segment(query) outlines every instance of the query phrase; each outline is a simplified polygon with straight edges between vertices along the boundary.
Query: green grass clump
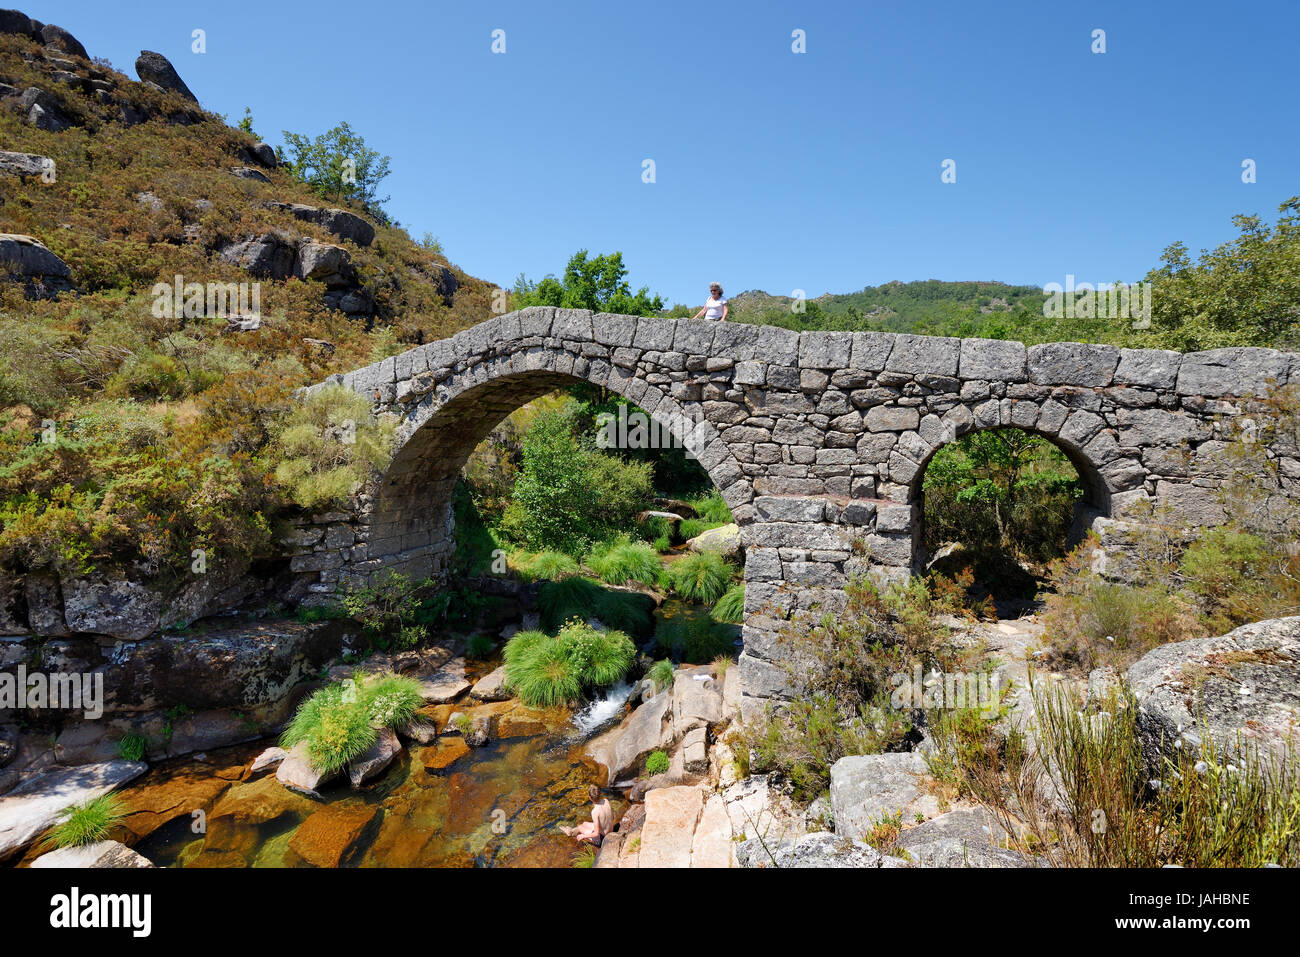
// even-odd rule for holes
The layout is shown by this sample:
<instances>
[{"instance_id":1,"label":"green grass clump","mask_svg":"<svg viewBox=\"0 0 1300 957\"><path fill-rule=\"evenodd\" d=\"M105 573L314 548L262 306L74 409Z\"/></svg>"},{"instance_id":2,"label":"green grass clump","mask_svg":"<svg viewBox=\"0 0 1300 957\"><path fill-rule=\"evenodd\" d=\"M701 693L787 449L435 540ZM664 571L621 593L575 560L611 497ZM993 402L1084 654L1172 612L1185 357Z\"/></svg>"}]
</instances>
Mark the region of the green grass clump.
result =
<instances>
[{"instance_id":1,"label":"green grass clump","mask_svg":"<svg viewBox=\"0 0 1300 957\"><path fill-rule=\"evenodd\" d=\"M120 824L126 814L120 798L112 794L106 794L86 802L71 807L62 812L61 819L42 846L49 848L64 848L89 845L106 839L111 830Z\"/></svg>"},{"instance_id":2,"label":"green grass clump","mask_svg":"<svg viewBox=\"0 0 1300 957\"><path fill-rule=\"evenodd\" d=\"M707 531L729 524L725 522L712 522L702 519L683 519L679 524L679 533L682 540L688 541Z\"/></svg>"},{"instance_id":3,"label":"green grass clump","mask_svg":"<svg viewBox=\"0 0 1300 957\"><path fill-rule=\"evenodd\" d=\"M132 761L139 761L143 759L147 751L149 742L146 736L129 732L118 741L118 755L125 760Z\"/></svg>"},{"instance_id":4,"label":"green grass clump","mask_svg":"<svg viewBox=\"0 0 1300 957\"><path fill-rule=\"evenodd\" d=\"M661 750L657 750L650 753L646 759L646 774L652 776L664 773L669 770L671 763L670 759L667 753Z\"/></svg>"},{"instance_id":5,"label":"green grass clump","mask_svg":"<svg viewBox=\"0 0 1300 957\"><path fill-rule=\"evenodd\" d=\"M362 685L361 692L368 718L371 724L378 727L395 728L409 723L423 703L418 682L411 678L394 674L384 674L368 680Z\"/></svg>"},{"instance_id":6,"label":"green grass clump","mask_svg":"<svg viewBox=\"0 0 1300 957\"><path fill-rule=\"evenodd\" d=\"M711 612L711 616L715 622L734 624L744 624L744 610L745 586L741 584L731 586L717 602Z\"/></svg>"},{"instance_id":7,"label":"green grass clump","mask_svg":"<svg viewBox=\"0 0 1300 957\"><path fill-rule=\"evenodd\" d=\"M731 511L720 493L713 489L706 495L691 502L699 518L708 523L713 523L717 525L728 524L734 521Z\"/></svg>"},{"instance_id":8,"label":"green grass clump","mask_svg":"<svg viewBox=\"0 0 1300 957\"><path fill-rule=\"evenodd\" d=\"M466 655L471 658L480 659L488 656L496 646L496 640L494 636L485 632L477 632L466 638Z\"/></svg>"},{"instance_id":9,"label":"green grass clump","mask_svg":"<svg viewBox=\"0 0 1300 957\"><path fill-rule=\"evenodd\" d=\"M651 516L637 524L640 535L645 541L654 542L661 540L671 542L673 535L673 523L665 518L657 516Z\"/></svg>"},{"instance_id":10,"label":"green grass clump","mask_svg":"<svg viewBox=\"0 0 1300 957\"><path fill-rule=\"evenodd\" d=\"M648 676L658 691L671 686L674 680L675 668L671 660L663 659L658 661L649 669Z\"/></svg>"},{"instance_id":11,"label":"green grass clump","mask_svg":"<svg viewBox=\"0 0 1300 957\"><path fill-rule=\"evenodd\" d=\"M657 580L661 565L655 549L641 542L634 543L622 538L595 549L585 558L585 564L604 582L614 585L624 585L631 580L652 586Z\"/></svg>"},{"instance_id":12,"label":"green grass clump","mask_svg":"<svg viewBox=\"0 0 1300 957\"><path fill-rule=\"evenodd\" d=\"M652 546L660 554L666 553L672 549L671 537L667 535L662 535L654 539Z\"/></svg>"},{"instance_id":13,"label":"green grass clump","mask_svg":"<svg viewBox=\"0 0 1300 957\"><path fill-rule=\"evenodd\" d=\"M683 598L706 603L715 603L725 594L731 582L734 569L719 555L711 551L687 556L673 563L669 572L674 591Z\"/></svg>"},{"instance_id":14,"label":"green grass clump","mask_svg":"<svg viewBox=\"0 0 1300 957\"><path fill-rule=\"evenodd\" d=\"M625 677L635 655L635 648L627 635L617 631L601 632L574 618L553 637L537 631L522 632L509 639L504 654L507 684L527 705L534 707L550 707L577 699L585 688L604 687Z\"/></svg>"},{"instance_id":15,"label":"green grass clump","mask_svg":"<svg viewBox=\"0 0 1300 957\"><path fill-rule=\"evenodd\" d=\"M684 662L695 664L708 664L721 655L730 656L735 652L735 626L715 622L704 616L680 616L659 622L655 635L655 641L662 650Z\"/></svg>"},{"instance_id":16,"label":"green grass clump","mask_svg":"<svg viewBox=\"0 0 1300 957\"><path fill-rule=\"evenodd\" d=\"M563 552L547 550L534 553L522 552L516 553L514 567L524 581L558 581L578 574L580 569L576 560Z\"/></svg>"},{"instance_id":17,"label":"green grass clump","mask_svg":"<svg viewBox=\"0 0 1300 957\"><path fill-rule=\"evenodd\" d=\"M324 774L335 774L367 750L375 741L378 727L394 727L408 722L422 703L417 684L413 679L395 675L382 675L357 684L351 683L331 685L316 692L301 705L281 738L282 747L291 748L303 742L314 769Z\"/></svg>"},{"instance_id":18,"label":"green grass clump","mask_svg":"<svg viewBox=\"0 0 1300 957\"><path fill-rule=\"evenodd\" d=\"M579 869L590 869L595 867L597 856L597 851L595 847L590 844L587 844L576 852L572 862L572 867Z\"/></svg>"},{"instance_id":19,"label":"green grass clump","mask_svg":"<svg viewBox=\"0 0 1300 957\"><path fill-rule=\"evenodd\" d=\"M654 599L649 596L629 591L617 591L605 588L598 582L577 575L556 581L544 583L539 590L538 605L542 626L549 631L556 631L572 618L589 619L594 617L612 629L635 635L647 635L653 626Z\"/></svg>"}]
</instances>

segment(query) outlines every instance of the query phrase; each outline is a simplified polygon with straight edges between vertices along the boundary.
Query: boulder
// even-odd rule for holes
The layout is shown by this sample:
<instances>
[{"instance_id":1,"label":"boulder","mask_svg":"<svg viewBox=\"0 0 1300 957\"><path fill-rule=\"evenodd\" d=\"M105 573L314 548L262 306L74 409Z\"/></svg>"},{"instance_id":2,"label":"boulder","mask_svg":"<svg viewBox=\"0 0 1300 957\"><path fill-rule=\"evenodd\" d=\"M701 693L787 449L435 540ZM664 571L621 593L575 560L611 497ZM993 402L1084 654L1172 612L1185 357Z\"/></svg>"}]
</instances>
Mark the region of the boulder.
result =
<instances>
[{"instance_id":1,"label":"boulder","mask_svg":"<svg viewBox=\"0 0 1300 957\"><path fill-rule=\"evenodd\" d=\"M117 841L107 840L87 845L59 849L42 855L31 862L31 868L151 868L155 866L146 858Z\"/></svg>"},{"instance_id":2,"label":"boulder","mask_svg":"<svg viewBox=\"0 0 1300 957\"><path fill-rule=\"evenodd\" d=\"M319 281L331 288L343 288L355 284L355 274L350 255L346 249L340 246L312 241L306 241L299 247L294 267L294 274L304 280Z\"/></svg>"},{"instance_id":3,"label":"boulder","mask_svg":"<svg viewBox=\"0 0 1300 957\"><path fill-rule=\"evenodd\" d=\"M271 180L265 174L258 170L245 166L230 167L230 173L237 177L263 183L270 184Z\"/></svg>"},{"instance_id":4,"label":"boulder","mask_svg":"<svg viewBox=\"0 0 1300 957\"><path fill-rule=\"evenodd\" d=\"M143 50L135 63L136 73L142 82L151 83L164 90L178 93L197 104L198 100L180 77L168 59L159 53Z\"/></svg>"},{"instance_id":5,"label":"boulder","mask_svg":"<svg viewBox=\"0 0 1300 957\"><path fill-rule=\"evenodd\" d=\"M279 164L275 149L265 142L259 142L247 148L246 151L251 160L269 169L276 169Z\"/></svg>"},{"instance_id":6,"label":"boulder","mask_svg":"<svg viewBox=\"0 0 1300 957\"><path fill-rule=\"evenodd\" d=\"M223 261L239 266L254 276L272 279L287 279L294 273L295 250L291 244L277 235L263 234L242 241L230 244L221 249L219 255Z\"/></svg>"},{"instance_id":7,"label":"boulder","mask_svg":"<svg viewBox=\"0 0 1300 957\"><path fill-rule=\"evenodd\" d=\"M864 840L877 824L900 814L904 823L911 821L918 812L928 818L934 816L938 809L937 799L922 788L922 778L928 772L925 758L916 751L844 757L836 762L831 769L830 798L837 835L856 841Z\"/></svg>"},{"instance_id":8,"label":"boulder","mask_svg":"<svg viewBox=\"0 0 1300 957\"><path fill-rule=\"evenodd\" d=\"M64 617L70 629L77 632L110 636L127 640L143 639L159 629L164 605L159 596L144 585L124 579L91 576L61 581Z\"/></svg>"},{"instance_id":9,"label":"boulder","mask_svg":"<svg viewBox=\"0 0 1300 957\"><path fill-rule=\"evenodd\" d=\"M687 546L692 552L715 552L729 560L737 560L743 557L743 549L739 526L733 523L706 531L688 541Z\"/></svg>"},{"instance_id":10,"label":"boulder","mask_svg":"<svg viewBox=\"0 0 1300 957\"><path fill-rule=\"evenodd\" d=\"M0 862L5 860L26 846L58 822L63 812L69 808L102 796L141 775L148 769L146 763L114 760L72 768L52 768L20 784L0 799Z\"/></svg>"},{"instance_id":11,"label":"boulder","mask_svg":"<svg viewBox=\"0 0 1300 957\"><path fill-rule=\"evenodd\" d=\"M1008 837L1006 829L983 807L970 807L948 811L914 827L903 830L897 844L917 866L937 867L1013 868L1034 866L1035 860L1001 845Z\"/></svg>"},{"instance_id":12,"label":"boulder","mask_svg":"<svg viewBox=\"0 0 1300 957\"><path fill-rule=\"evenodd\" d=\"M380 776L392 763L402 751L402 746L397 736L392 730L385 728L379 731L375 741L366 752L348 764L347 772L352 787L357 790L367 781Z\"/></svg>"},{"instance_id":13,"label":"boulder","mask_svg":"<svg viewBox=\"0 0 1300 957\"><path fill-rule=\"evenodd\" d=\"M319 788L338 776L337 772L327 775L317 770L312 764L305 743L299 743L293 747L277 769L276 779L287 788L311 796L317 795Z\"/></svg>"},{"instance_id":14,"label":"boulder","mask_svg":"<svg viewBox=\"0 0 1300 957\"><path fill-rule=\"evenodd\" d=\"M706 800L692 839L691 868L730 868L733 864L733 846L731 824L722 795L712 794Z\"/></svg>"},{"instance_id":15,"label":"boulder","mask_svg":"<svg viewBox=\"0 0 1300 957\"><path fill-rule=\"evenodd\" d=\"M277 767L288 757L288 752L279 747L272 747L265 750L254 759L249 769L250 774L256 774L262 771Z\"/></svg>"},{"instance_id":16,"label":"boulder","mask_svg":"<svg viewBox=\"0 0 1300 957\"><path fill-rule=\"evenodd\" d=\"M435 724L418 717L396 728L398 735L409 740L425 745L433 743L438 738L438 732Z\"/></svg>"},{"instance_id":17,"label":"boulder","mask_svg":"<svg viewBox=\"0 0 1300 957\"><path fill-rule=\"evenodd\" d=\"M312 814L300 825L289 843L285 862L291 864L304 863L318 867L338 867L346 862L353 851L357 848L380 813L380 807L364 804L330 804Z\"/></svg>"},{"instance_id":18,"label":"boulder","mask_svg":"<svg viewBox=\"0 0 1300 957\"><path fill-rule=\"evenodd\" d=\"M413 676L419 685L421 697L426 703L439 704L450 702L472 686L465 676L465 662L463 658L456 658L432 670L425 669L417 672Z\"/></svg>"},{"instance_id":19,"label":"boulder","mask_svg":"<svg viewBox=\"0 0 1300 957\"><path fill-rule=\"evenodd\" d=\"M55 96L37 87L29 87L24 92L21 99L21 108L28 122L39 129L54 132L61 132L69 128L73 123L64 110L61 103Z\"/></svg>"},{"instance_id":20,"label":"boulder","mask_svg":"<svg viewBox=\"0 0 1300 957\"><path fill-rule=\"evenodd\" d=\"M641 831L639 867L676 867L683 868L691 866L693 836L703 808L703 793L698 787L678 786L657 789L649 792L645 799L646 815Z\"/></svg>"},{"instance_id":21,"label":"boulder","mask_svg":"<svg viewBox=\"0 0 1300 957\"><path fill-rule=\"evenodd\" d=\"M675 740L695 729L718 725L723 721L724 702L720 682L712 676L710 666L681 667L675 671L672 692L673 734Z\"/></svg>"},{"instance_id":22,"label":"boulder","mask_svg":"<svg viewBox=\"0 0 1300 957\"><path fill-rule=\"evenodd\" d=\"M477 681L470 690L471 696L480 700L489 701L498 701L507 700L510 696L505 686L505 669L503 665Z\"/></svg>"},{"instance_id":23,"label":"boulder","mask_svg":"<svg viewBox=\"0 0 1300 957\"><path fill-rule=\"evenodd\" d=\"M611 784L638 770L643 758L651 752L666 747L672 743L671 705L672 693L664 690L639 706L615 728L591 740L587 746L587 754L606 769Z\"/></svg>"},{"instance_id":24,"label":"boulder","mask_svg":"<svg viewBox=\"0 0 1300 957\"><path fill-rule=\"evenodd\" d=\"M1280 762L1293 762L1295 730L1300 723L1300 616L1250 623L1220 636L1171 643L1153 649L1130 667L1126 680L1137 701L1137 728L1148 765L1158 776L1164 757L1175 755L1175 743L1192 754L1198 753L1207 734L1219 755L1227 757L1256 751L1265 761L1270 754Z\"/></svg>"},{"instance_id":25,"label":"boulder","mask_svg":"<svg viewBox=\"0 0 1300 957\"><path fill-rule=\"evenodd\" d=\"M782 845L775 850L771 864L779 868L889 868L906 866L902 859L882 854L869 845L827 832L818 832L805 836L790 844ZM751 866L765 866L761 858L751 855Z\"/></svg>"},{"instance_id":26,"label":"boulder","mask_svg":"<svg viewBox=\"0 0 1300 957\"><path fill-rule=\"evenodd\" d=\"M748 777L726 788L722 793L733 833L750 845L745 854L737 847L737 860L751 852L761 857L775 847L794 842L806 833L803 815L797 811L789 797L772 786L771 777L765 773Z\"/></svg>"},{"instance_id":27,"label":"boulder","mask_svg":"<svg viewBox=\"0 0 1300 957\"><path fill-rule=\"evenodd\" d=\"M0 11L0 33L17 34L39 42L44 42L42 31L44 25L17 10L6 9Z\"/></svg>"},{"instance_id":28,"label":"boulder","mask_svg":"<svg viewBox=\"0 0 1300 957\"><path fill-rule=\"evenodd\" d=\"M0 151L0 173L22 177L37 176L41 175L53 162L50 158L36 154L18 152Z\"/></svg>"},{"instance_id":29,"label":"boulder","mask_svg":"<svg viewBox=\"0 0 1300 957\"><path fill-rule=\"evenodd\" d=\"M66 53L75 55L86 59L90 59L89 55L84 47L73 35L63 28L52 24L46 24L41 29L40 33L42 39L47 46L54 47Z\"/></svg>"},{"instance_id":30,"label":"boulder","mask_svg":"<svg viewBox=\"0 0 1300 957\"><path fill-rule=\"evenodd\" d=\"M70 269L61 259L33 237L19 234L0 234L0 274L13 281L22 281L26 297L32 299L49 299L73 288L70 278Z\"/></svg>"}]
</instances>

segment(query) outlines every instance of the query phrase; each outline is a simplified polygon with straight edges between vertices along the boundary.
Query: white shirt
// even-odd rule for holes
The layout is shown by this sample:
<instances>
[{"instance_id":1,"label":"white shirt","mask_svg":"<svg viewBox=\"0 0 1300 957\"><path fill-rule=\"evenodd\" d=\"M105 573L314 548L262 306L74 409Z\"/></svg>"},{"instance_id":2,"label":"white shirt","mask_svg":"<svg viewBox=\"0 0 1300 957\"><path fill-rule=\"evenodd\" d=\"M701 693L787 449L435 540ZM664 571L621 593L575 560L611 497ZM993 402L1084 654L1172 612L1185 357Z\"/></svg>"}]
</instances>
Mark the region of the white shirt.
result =
<instances>
[{"instance_id":1,"label":"white shirt","mask_svg":"<svg viewBox=\"0 0 1300 957\"><path fill-rule=\"evenodd\" d=\"M723 312L723 308L727 303L727 299L719 299L709 298L706 303L706 309L705 318L710 319L720 319Z\"/></svg>"}]
</instances>

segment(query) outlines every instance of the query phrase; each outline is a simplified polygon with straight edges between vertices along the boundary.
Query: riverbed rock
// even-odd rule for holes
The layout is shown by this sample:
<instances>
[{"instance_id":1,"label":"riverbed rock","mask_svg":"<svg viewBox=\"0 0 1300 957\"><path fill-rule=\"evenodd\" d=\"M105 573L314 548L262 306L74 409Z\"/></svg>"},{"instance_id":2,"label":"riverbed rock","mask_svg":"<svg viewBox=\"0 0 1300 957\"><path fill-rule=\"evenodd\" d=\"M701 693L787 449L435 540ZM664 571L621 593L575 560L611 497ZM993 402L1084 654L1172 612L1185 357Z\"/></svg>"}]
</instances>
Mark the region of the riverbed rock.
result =
<instances>
[{"instance_id":1,"label":"riverbed rock","mask_svg":"<svg viewBox=\"0 0 1300 957\"><path fill-rule=\"evenodd\" d=\"M380 811L380 807L363 804L330 804L309 816L299 827L290 841L286 864L306 863L318 867L338 867L345 863L364 838Z\"/></svg>"},{"instance_id":2,"label":"riverbed rock","mask_svg":"<svg viewBox=\"0 0 1300 957\"><path fill-rule=\"evenodd\" d=\"M242 773L243 767L237 764L227 768L187 767L148 778L127 790L122 796L124 814L123 825L132 836L131 843L135 843L177 818L182 817L192 819L195 811L211 808L233 782L228 775Z\"/></svg>"},{"instance_id":3,"label":"riverbed rock","mask_svg":"<svg viewBox=\"0 0 1300 957\"><path fill-rule=\"evenodd\" d=\"M142 82L154 84L164 90L175 92L197 104L198 100L181 78L171 63L164 55L143 49L135 64L136 73Z\"/></svg>"},{"instance_id":4,"label":"riverbed rock","mask_svg":"<svg viewBox=\"0 0 1300 957\"><path fill-rule=\"evenodd\" d=\"M501 739L507 739L521 737L531 737L547 733L548 728L544 714L523 706L520 706L500 716L497 723L496 736Z\"/></svg>"},{"instance_id":5,"label":"riverbed rock","mask_svg":"<svg viewBox=\"0 0 1300 957\"><path fill-rule=\"evenodd\" d=\"M646 818L641 830L640 867L690 867L692 844L696 826L703 808L703 791L686 785L652 790L646 796Z\"/></svg>"},{"instance_id":6,"label":"riverbed rock","mask_svg":"<svg viewBox=\"0 0 1300 957\"><path fill-rule=\"evenodd\" d=\"M319 788L338 777L338 772L327 774L317 770L310 760L305 743L299 743L293 747L277 769L276 779L287 788L311 796L317 796Z\"/></svg>"},{"instance_id":7,"label":"riverbed rock","mask_svg":"<svg viewBox=\"0 0 1300 957\"><path fill-rule=\"evenodd\" d=\"M485 701L500 701L508 699L510 696L506 688L506 673L503 665L477 681L472 687L470 692L472 697Z\"/></svg>"},{"instance_id":8,"label":"riverbed rock","mask_svg":"<svg viewBox=\"0 0 1300 957\"><path fill-rule=\"evenodd\" d=\"M671 715L672 693L666 689L639 706L616 727L589 742L586 750L588 755L607 770L608 781L612 784L637 771L643 758L653 751L672 744L672 726Z\"/></svg>"},{"instance_id":9,"label":"riverbed rock","mask_svg":"<svg viewBox=\"0 0 1300 957\"><path fill-rule=\"evenodd\" d=\"M42 855L31 862L30 867L35 868L151 868L156 866L146 858L117 841L106 840L87 845L58 849Z\"/></svg>"},{"instance_id":10,"label":"riverbed rock","mask_svg":"<svg viewBox=\"0 0 1300 957\"><path fill-rule=\"evenodd\" d=\"M392 730L385 728L379 731L375 741L367 751L349 763L347 771L352 787L357 790L367 781L380 776L402 752L402 746L397 736Z\"/></svg>"},{"instance_id":11,"label":"riverbed rock","mask_svg":"<svg viewBox=\"0 0 1300 957\"><path fill-rule=\"evenodd\" d=\"M396 729L399 736L423 745L432 744L438 737L437 725L418 716L410 721L403 724Z\"/></svg>"},{"instance_id":12,"label":"riverbed rock","mask_svg":"<svg viewBox=\"0 0 1300 957\"><path fill-rule=\"evenodd\" d=\"M461 736L449 736L438 740L433 747L425 748L420 755L420 759L427 771L439 771L448 767L460 758L469 753L471 749Z\"/></svg>"},{"instance_id":13,"label":"riverbed rock","mask_svg":"<svg viewBox=\"0 0 1300 957\"><path fill-rule=\"evenodd\" d=\"M277 767L288 757L288 752L279 747L272 747L265 750L254 759L249 769L251 775Z\"/></svg>"},{"instance_id":14,"label":"riverbed rock","mask_svg":"<svg viewBox=\"0 0 1300 957\"><path fill-rule=\"evenodd\" d=\"M837 761L831 768L830 798L837 834L855 841L864 840L876 825L900 814L904 822L910 821L919 813L928 818L938 813L938 800L923 789L923 779L927 772L925 757L915 751L844 757Z\"/></svg>"},{"instance_id":15,"label":"riverbed rock","mask_svg":"<svg viewBox=\"0 0 1300 957\"><path fill-rule=\"evenodd\" d=\"M19 785L0 798L0 863L10 857L57 823L65 810L104 795L143 774L148 766L142 762L115 760L72 768L52 768Z\"/></svg>"},{"instance_id":16,"label":"riverbed rock","mask_svg":"<svg viewBox=\"0 0 1300 957\"><path fill-rule=\"evenodd\" d=\"M690 550L697 553L714 552L729 560L739 560L744 556L739 526L733 523L705 531L688 541L687 545Z\"/></svg>"},{"instance_id":17,"label":"riverbed rock","mask_svg":"<svg viewBox=\"0 0 1300 957\"><path fill-rule=\"evenodd\" d=\"M453 701L472 686L466 678L464 658L455 658L438 667L430 669L426 668L416 672L413 676L419 685L421 697L426 703L439 704Z\"/></svg>"},{"instance_id":18,"label":"riverbed rock","mask_svg":"<svg viewBox=\"0 0 1300 957\"><path fill-rule=\"evenodd\" d=\"M1158 773L1164 757L1173 756L1177 740L1190 753L1198 753L1206 734L1214 742L1216 753L1225 758L1258 751L1259 757L1286 763L1295 761L1293 747L1300 722L1300 617L1287 617L1244 625L1220 636L1177 642L1157 647L1131 666L1126 678L1138 704L1137 723L1145 759L1152 770Z\"/></svg>"}]
</instances>

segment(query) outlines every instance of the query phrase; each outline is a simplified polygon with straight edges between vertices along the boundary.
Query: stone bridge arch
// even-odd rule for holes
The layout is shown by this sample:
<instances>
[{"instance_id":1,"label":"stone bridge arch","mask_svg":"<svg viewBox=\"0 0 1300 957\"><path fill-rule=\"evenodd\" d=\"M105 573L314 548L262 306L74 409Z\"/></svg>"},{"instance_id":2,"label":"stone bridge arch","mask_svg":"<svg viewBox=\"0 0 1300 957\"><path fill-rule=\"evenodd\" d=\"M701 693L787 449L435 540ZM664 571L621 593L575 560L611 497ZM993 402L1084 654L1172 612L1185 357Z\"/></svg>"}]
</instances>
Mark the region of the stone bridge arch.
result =
<instances>
[{"instance_id":1,"label":"stone bridge arch","mask_svg":"<svg viewBox=\"0 0 1300 957\"><path fill-rule=\"evenodd\" d=\"M637 317L535 307L486 321L456 335L331 379L372 399L376 412L397 417L397 450L373 494L360 496L355 511L316 518L326 528L293 558L293 568L322 593L385 568L435 575L444 571L451 544L450 484L473 447L504 416L533 397L579 378L625 396L664 423L677 416L701 423L690 438L693 451L733 510L746 547L746 619L740 669L744 694L758 700L788 694L779 633L786 617L837 601L848 576L865 572L880 581L906 577L916 564L917 492L922 472L937 448L970 430L1014 426L1045 435L1066 451L1090 485L1091 523L1113 522L1138 500L1171 505L1189 525L1210 525L1224 520L1215 495L1225 476L1218 456L1251 407L1249 398L1300 381L1300 357L1267 349L1237 348L1190 354L1063 342L1027 347L1017 342L866 332L799 332L768 326ZM1283 497L1300 498L1300 458L1293 447L1270 450L1281 467Z\"/></svg>"}]
</instances>

